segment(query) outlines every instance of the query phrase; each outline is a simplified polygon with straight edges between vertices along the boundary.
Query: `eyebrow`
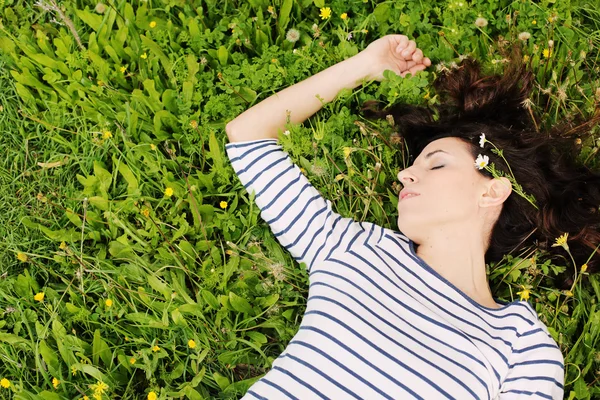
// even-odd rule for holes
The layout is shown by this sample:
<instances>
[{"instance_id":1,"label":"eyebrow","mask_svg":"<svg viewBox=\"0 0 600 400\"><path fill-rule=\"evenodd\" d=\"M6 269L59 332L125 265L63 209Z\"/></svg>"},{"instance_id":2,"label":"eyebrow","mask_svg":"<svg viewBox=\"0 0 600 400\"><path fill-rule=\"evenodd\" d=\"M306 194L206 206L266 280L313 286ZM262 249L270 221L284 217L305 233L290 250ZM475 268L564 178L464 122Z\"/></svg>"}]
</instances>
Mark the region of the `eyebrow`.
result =
<instances>
[{"instance_id":1,"label":"eyebrow","mask_svg":"<svg viewBox=\"0 0 600 400\"><path fill-rule=\"evenodd\" d=\"M431 152L426 155L425 158L428 159L434 155L435 154L439 152L441 152L446 154L451 155L451 154L443 150L439 149ZM414 162L413 163L414 165Z\"/></svg>"}]
</instances>

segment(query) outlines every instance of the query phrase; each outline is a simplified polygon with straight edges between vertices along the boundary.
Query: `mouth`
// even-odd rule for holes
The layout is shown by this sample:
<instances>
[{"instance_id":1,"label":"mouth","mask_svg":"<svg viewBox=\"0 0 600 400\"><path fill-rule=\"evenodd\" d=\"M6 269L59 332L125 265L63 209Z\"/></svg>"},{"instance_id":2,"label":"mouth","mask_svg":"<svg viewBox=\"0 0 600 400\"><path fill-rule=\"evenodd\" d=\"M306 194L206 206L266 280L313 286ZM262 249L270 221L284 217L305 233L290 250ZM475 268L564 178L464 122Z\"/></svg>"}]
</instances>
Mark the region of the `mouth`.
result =
<instances>
[{"instance_id":1,"label":"mouth","mask_svg":"<svg viewBox=\"0 0 600 400\"><path fill-rule=\"evenodd\" d=\"M410 198L419 196L418 194L414 194L410 193L401 197L401 200L409 199Z\"/></svg>"}]
</instances>

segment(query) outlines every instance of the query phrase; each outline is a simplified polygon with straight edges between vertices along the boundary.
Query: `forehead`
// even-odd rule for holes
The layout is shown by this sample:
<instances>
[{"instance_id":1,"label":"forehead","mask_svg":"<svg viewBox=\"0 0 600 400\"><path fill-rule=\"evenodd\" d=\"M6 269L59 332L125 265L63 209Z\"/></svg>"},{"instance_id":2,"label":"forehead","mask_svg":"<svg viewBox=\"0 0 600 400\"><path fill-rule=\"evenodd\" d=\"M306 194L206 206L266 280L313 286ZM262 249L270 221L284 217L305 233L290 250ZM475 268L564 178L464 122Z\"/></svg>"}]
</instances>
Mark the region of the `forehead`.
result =
<instances>
[{"instance_id":1,"label":"forehead","mask_svg":"<svg viewBox=\"0 0 600 400\"><path fill-rule=\"evenodd\" d=\"M421 160L425 161L425 156L429 153L436 150L443 150L449 153L454 156L460 157L461 156L468 155L467 144L462 141L462 140L455 137L447 137L435 140L431 142L424 148L415 161Z\"/></svg>"}]
</instances>

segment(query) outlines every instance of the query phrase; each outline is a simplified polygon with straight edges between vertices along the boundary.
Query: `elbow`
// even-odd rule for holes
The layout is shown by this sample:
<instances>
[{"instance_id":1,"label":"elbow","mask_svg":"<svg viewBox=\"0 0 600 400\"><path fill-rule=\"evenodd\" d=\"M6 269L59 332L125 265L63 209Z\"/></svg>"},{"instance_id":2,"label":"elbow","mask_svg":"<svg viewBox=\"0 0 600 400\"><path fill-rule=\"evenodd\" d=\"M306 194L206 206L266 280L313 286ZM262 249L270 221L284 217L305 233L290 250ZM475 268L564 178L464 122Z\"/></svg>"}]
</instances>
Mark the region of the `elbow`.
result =
<instances>
[{"instance_id":1,"label":"elbow","mask_svg":"<svg viewBox=\"0 0 600 400\"><path fill-rule=\"evenodd\" d=\"M230 142L234 141L233 137L233 133L234 129L233 121L230 121L230 122L226 124L225 129L227 135Z\"/></svg>"}]
</instances>

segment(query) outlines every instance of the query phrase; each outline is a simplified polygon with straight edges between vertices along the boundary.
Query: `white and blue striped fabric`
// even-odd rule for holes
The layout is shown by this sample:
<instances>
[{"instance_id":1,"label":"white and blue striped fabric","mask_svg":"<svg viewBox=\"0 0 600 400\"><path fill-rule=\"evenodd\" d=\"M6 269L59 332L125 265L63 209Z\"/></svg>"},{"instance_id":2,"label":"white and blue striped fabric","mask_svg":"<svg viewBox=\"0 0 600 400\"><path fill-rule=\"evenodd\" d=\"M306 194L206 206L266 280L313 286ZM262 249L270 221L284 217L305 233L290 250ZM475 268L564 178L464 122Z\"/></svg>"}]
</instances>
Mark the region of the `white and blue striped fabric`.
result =
<instances>
[{"instance_id":1,"label":"white and blue striped fabric","mask_svg":"<svg viewBox=\"0 0 600 400\"><path fill-rule=\"evenodd\" d=\"M563 399L564 361L561 351L529 303L522 301L508 303L497 301L503 307L492 309L478 304L441 276L416 255L414 243L400 232L343 217L332 210L331 202L320 195L274 138L226 143L226 152L236 173L248 192L256 192L255 202L277 239L299 263L304 263L309 274L309 290L306 311L298 331L267 373L250 387L242 399L302 399L428 399Z\"/></svg>"}]
</instances>

